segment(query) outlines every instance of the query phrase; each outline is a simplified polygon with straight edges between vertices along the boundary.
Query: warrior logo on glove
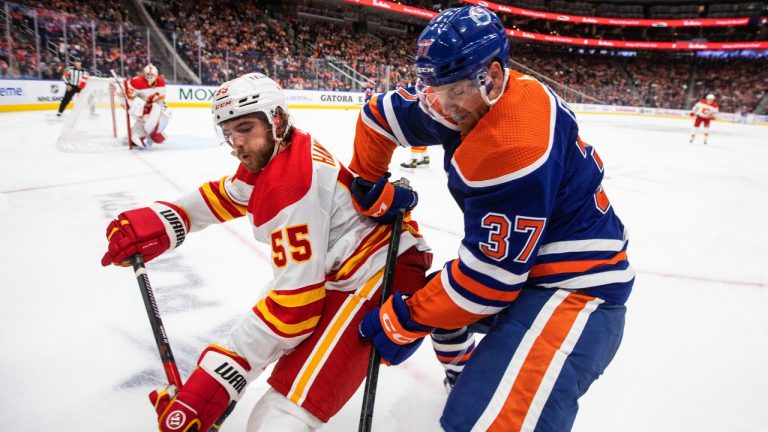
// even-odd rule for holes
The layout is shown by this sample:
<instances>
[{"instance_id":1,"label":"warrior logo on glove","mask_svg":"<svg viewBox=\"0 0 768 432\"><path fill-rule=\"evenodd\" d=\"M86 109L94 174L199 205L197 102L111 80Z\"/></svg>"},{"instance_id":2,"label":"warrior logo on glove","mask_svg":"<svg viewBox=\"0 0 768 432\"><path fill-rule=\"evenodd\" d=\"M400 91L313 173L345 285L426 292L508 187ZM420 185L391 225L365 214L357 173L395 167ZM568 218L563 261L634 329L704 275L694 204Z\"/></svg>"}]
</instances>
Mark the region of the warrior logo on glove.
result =
<instances>
[{"instance_id":1,"label":"warrior logo on glove","mask_svg":"<svg viewBox=\"0 0 768 432\"><path fill-rule=\"evenodd\" d=\"M186 415L182 411L176 410L169 415L166 421L166 425L168 429L172 430L176 430L180 428L185 424L186 420Z\"/></svg>"}]
</instances>

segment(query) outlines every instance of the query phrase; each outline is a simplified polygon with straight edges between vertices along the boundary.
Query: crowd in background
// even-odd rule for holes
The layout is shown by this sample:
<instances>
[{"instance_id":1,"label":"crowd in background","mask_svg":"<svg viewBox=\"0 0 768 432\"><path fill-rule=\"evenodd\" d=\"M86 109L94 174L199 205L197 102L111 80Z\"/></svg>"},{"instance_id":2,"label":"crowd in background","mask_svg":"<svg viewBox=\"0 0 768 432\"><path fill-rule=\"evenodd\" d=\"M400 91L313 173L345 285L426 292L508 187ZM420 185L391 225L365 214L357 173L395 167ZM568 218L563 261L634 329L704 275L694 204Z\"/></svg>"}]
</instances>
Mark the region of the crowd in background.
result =
<instances>
[{"instance_id":1,"label":"crowd in background","mask_svg":"<svg viewBox=\"0 0 768 432\"><path fill-rule=\"evenodd\" d=\"M289 14L277 14L267 2L245 4L228 0L215 1L206 0L194 4L178 0L152 4L152 15L166 34L176 38L178 50L194 71L197 66L203 82L216 84L248 71L266 72L285 87L293 89L320 88L327 90L349 90L361 87L359 83L350 82L348 75L355 75L338 63L344 63L353 70L367 77L376 76L380 65L408 65L412 36L380 36L369 33L350 24L304 20Z\"/></svg>"},{"instance_id":2,"label":"crowd in background","mask_svg":"<svg viewBox=\"0 0 768 432\"><path fill-rule=\"evenodd\" d=\"M319 20L271 1L203 0L195 3L177 0L148 4L150 15L187 65L206 84L218 84L247 72L258 71L274 77L284 88L344 91L360 90L367 81L373 81L379 91L415 84L412 57L419 26L405 23L401 29L372 31L364 22L349 20ZM545 44L533 45L512 40L511 67L542 79L568 101L671 108L687 108L709 92L716 95L723 112L754 111L768 90L767 56L756 58L734 57L701 57L691 53L640 52L633 54L579 49ZM134 25L119 0L55 1L25 0L26 6L9 3L9 20L15 35L11 54L16 76L58 78L67 59L81 59L86 67L99 74L114 69L128 75L137 72L149 57L146 30ZM0 49L0 77L10 74L7 41L4 37ZM445 5L433 1L410 2L426 9L438 10ZM36 23L40 38L39 58L34 36L19 29L32 29ZM68 45L63 43L65 21Z\"/></svg>"},{"instance_id":3,"label":"crowd in background","mask_svg":"<svg viewBox=\"0 0 768 432\"><path fill-rule=\"evenodd\" d=\"M78 1L56 0L52 1L24 0L24 4L11 2L3 3L3 16L7 10L7 19L0 20L0 35L12 35L12 49L9 49L9 40L4 37L0 43L0 76L10 76L9 67L13 67L15 76L49 79L58 79L67 65L76 60L81 61L85 69L94 75L109 75L109 70L113 69L124 75L136 73L147 63L148 47L145 29L134 25L120 0L82 0Z\"/></svg>"}]
</instances>

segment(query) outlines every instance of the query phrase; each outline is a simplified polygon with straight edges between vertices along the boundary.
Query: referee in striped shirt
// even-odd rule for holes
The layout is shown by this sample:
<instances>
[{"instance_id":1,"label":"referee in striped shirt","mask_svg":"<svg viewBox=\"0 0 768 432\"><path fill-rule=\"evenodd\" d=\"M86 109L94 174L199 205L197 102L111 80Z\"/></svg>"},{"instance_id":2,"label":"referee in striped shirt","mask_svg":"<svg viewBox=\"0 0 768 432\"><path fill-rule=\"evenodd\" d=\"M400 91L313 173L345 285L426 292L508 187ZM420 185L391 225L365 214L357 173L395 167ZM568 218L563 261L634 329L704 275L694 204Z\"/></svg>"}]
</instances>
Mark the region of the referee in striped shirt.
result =
<instances>
[{"instance_id":1,"label":"referee in striped shirt","mask_svg":"<svg viewBox=\"0 0 768 432\"><path fill-rule=\"evenodd\" d=\"M88 73L82 69L81 61L75 60L72 66L68 67L65 71L62 78L66 86L66 91L60 104L57 115L60 116L75 94L80 92L80 91L85 84L80 82L83 77L88 75Z\"/></svg>"}]
</instances>

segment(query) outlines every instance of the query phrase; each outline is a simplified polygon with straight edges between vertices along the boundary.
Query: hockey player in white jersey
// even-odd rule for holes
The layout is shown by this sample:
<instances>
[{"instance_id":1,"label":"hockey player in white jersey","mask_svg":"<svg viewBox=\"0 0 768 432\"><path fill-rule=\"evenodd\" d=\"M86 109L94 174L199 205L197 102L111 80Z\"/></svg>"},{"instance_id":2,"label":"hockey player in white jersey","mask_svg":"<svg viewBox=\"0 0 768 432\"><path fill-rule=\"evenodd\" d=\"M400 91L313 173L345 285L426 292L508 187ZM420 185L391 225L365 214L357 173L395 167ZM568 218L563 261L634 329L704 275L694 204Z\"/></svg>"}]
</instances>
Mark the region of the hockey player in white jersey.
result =
<instances>
[{"instance_id":1,"label":"hockey player in white jersey","mask_svg":"<svg viewBox=\"0 0 768 432\"><path fill-rule=\"evenodd\" d=\"M690 116L695 118L694 125L688 142L693 143L700 126L703 126L703 144L707 144L709 135L710 122L714 119L719 112L719 107L715 100L714 94L708 94L705 99L703 99L696 103L690 112Z\"/></svg>"},{"instance_id":2,"label":"hockey player in white jersey","mask_svg":"<svg viewBox=\"0 0 768 432\"><path fill-rule=\"evenodd\" d=\"M238 401L248 382L253 381L267 365L276 362L268 383L272 386L254 407L247 424L247 431L308 431L320 428L350 399L365 377L371 344L361 342L356 333L363 316L377 305L392 228L375 222L356 212L352 198L353 174L307 133L293 127L282 88L262 74L252 73L220 85L214 96L213 108L214 120L240 162L235 174L212 181L172 202L157 202L149 206L123 212L107 228L109 246L101 264L122 265L131 256L141 252L146 262L181 245L187 235L211 225L247 216L257 241L270 245L274 279L268 284L269 291L254 305L244 305L244 318L233 328L227 340L203 349L198 365L181 388L152 392L150 397L158 414L160 431L207 431L232 401ZM402 229L394 283L400 291L413 292L424 284L426 270L430 267L431 255L410 216L406 216ZM259 284L246 281L257 289Z\"/></svg>"},{"instance_id":3,"label":"hockey player in white jersey","mask_svg":"<svg viewBox=\"0 0 768 432\"><path fill-rule=\"evenodd\" d=\"M166 138L164 132L171 117L170 111L165 103L166 89L165 79L153 64L148 64L143 70L143 74L126 81L126 92L130 105L130 116L135 119L131 129L131 143L139 148L149 148L154 143L163 143Z\"/></svg>"}]
</instances>

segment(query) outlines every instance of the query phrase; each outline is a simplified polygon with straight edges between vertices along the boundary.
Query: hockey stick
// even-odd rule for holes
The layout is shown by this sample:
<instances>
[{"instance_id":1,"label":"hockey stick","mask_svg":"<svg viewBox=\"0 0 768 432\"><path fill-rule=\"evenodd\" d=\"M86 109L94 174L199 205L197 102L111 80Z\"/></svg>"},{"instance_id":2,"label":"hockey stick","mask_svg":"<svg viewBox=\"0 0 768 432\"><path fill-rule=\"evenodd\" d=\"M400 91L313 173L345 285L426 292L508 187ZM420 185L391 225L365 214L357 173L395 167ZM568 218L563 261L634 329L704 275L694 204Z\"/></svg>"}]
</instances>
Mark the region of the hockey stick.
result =
<instances>
[{"instance_id":1,"label":"hockey stick","mask_svg":"<svg viewBox=\"0 0 768 432\"><path fill-rule=\"evenodd\" d=\"M141 292L145 307L150 323L166 376L169 384L176 386L176 390L181 389L182 383L171 349L157 306L144 263L143 258L140 254L132 256L131 261Z\"/></svg>"},{"instance_id":2,"label":"hockey stick","mask_svg":"<svg viewBox=\"0 0 768 432\"><path fill-rule=\"evenodd\" d=\"M181 388L182 382L178 371L164 327L161 320L159 312L149 280L142 256L139 254L132 256L131 261L140 289L146 310L166 375L169 384L174 385L178 392ZM234 408L236 403L232 401L227 409L211 427L208 432L218 431L224 421L229 415ZM193 427L189 432L197 432L197 429Z\"/></svg>"},{"instance_id":3,"label":"hockey stick","mask_svg":"<svg viewBox=\"0 0 768 432\"><path fill-rule=\"evenodd\" d=\"M132 131L129 112L130 104L127 95L127 86L121 84L120 80L116 73L113 69L110 69L110 72L114 79L117 85L121 90L121 94L123 95L125 110L127 135L128 145L129 150L133 148L132 137Z\"/></svg>"},{"instance_id":4,"label":"hockey stick","mask_svg":"<svg viewBox=\"0 0 768 432\"><path fill-rule=\"evenodd\" d=\"M364 390L363 401L358 431L361 432L367 432L371 431L375 398L381 355L372 344ZM380 303L382 306L390 294L393 280L395 267L398 254L400 235L400 231L402 227L405 212L402 208L398 213L392 227L392 236L389 243L382 285ZM401 179L400 181L405 183L407 186L407 180Z\"/></svg>"}]
</instances>

